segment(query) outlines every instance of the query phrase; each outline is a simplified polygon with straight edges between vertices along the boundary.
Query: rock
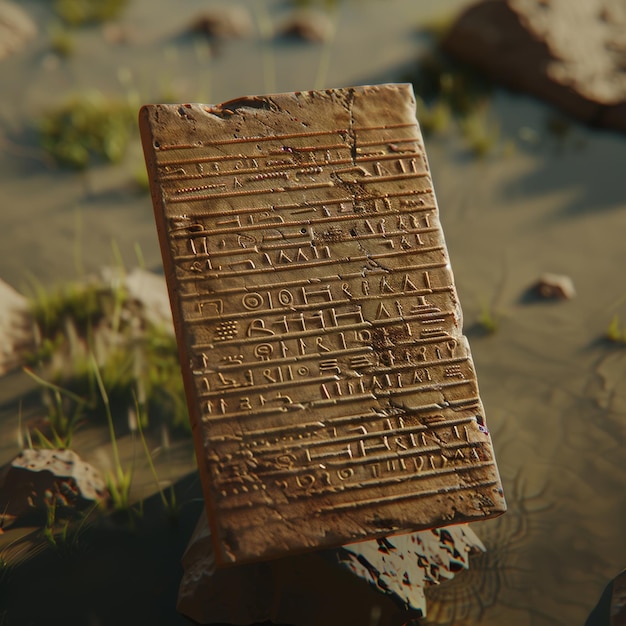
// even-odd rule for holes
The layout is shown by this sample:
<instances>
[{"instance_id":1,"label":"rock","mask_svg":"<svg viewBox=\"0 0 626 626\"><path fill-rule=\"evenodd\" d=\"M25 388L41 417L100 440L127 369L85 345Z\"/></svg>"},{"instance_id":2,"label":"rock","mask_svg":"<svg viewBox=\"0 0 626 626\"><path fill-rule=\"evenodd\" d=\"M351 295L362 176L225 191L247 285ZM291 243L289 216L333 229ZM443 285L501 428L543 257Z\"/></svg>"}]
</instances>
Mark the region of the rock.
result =
<instances>
[{"instance_id":1,"label":"rock","mask_svg":"<svg viewBox=\"0 0 626 626\"><path fill-rule=\"evenodd\" d=\"M168 330L174 333L172 315L167 288L164 276L138 267L127 272L114 267L103 267L100 273L100 280L111 289L124 288L127 293L129 302L136 306L130 308L133 314L137 312L138 307L140 317L150 323Z\"/></svg>"},{"instance_id":2,"label":"rock","mask_svg":"<svg viewBox=\"0 0 626 626\"><path fill-rule=\"evenodd\" d=\"M333 31L333 25L332 21L328 15L319 12L309 11L302 11L295 14L285 23L281 29L279 34L284 37L288 37L302 40L310 42L323 42L328 40L332 37Z\"/></svg>"},{"instance_id":3,"label":"rock","mask_svg":"<svg viewBox=\"0 0 626 626\"><path fill-rule=\"evenodd\" d=\"M37 34L37 28L35 24L26 12L20 7L13 3L0 1L0 60L18 50Z\"/></svg>"},{"instance_id":4,"label":"rock","mask_svg":"<svg viewBox=\"0 0 626 626\"><path fill-rule=\"evenodd\" d=\"M247 10L242 7L236 6L224 6L205 11L194 19L189 30L194 33L204 34L210 37L221 38L241 38L250 36L253 31L253 23Z\"/></svg>"},{"instance_id":5,"label":"rock","mask_svg":"<svg viewBox=\"0 0 626 626\"><path fill-rule=\"evenodd\" d=\"M345 564L346 555L339 550L327 550L268 561L216 569L211 537L206 515L204 511L183 557L184 575L179 588L178 610L199 624L252 624L269 620L277 624L291 624L295 626L344 626L348 624L375 624L379 626L400 626L420 616L421 612L408 607L398 592L394 600L388 592L383 593L363 577L355 576ZM448 543L440 554L442 562L450 565L455 548ZM407 565L403 569L415 572L414 580L418 580L420 568L415 560L412 568ZM455 544L460 554L465 553L465 548ZM358 547L344 547L356 554ZM430 565L434 565L433 554L429 552ZM440 538L449 543L448 536L444 534ZM366 542L360 545L373 544L377 542Z\"/></svg>"},{"instance_id":6,"label":"rock","mask_svg":"<svg viewBox=\"0 0 626 626\"><path fill-rule=\"evenodd\" d=\"M544 299L563 299L568 300L573 298L576 294L573 282L571 278L567 276L547 273L541 276L532 289L536 295Z\"/></svg>"},{"instance_id":7,"label":"rock","mask_svg":"<svg viewBox=\"0 0 626 626\"><path fill-rule=\"evenodd\" d=\"M106 22L102 27L103 39L110 44L131 44L136 38L136 32L127 24L122 24L118 22Z\"/></svg>"},{"instance_id":8,"label":"rock","mask_svg":"<svg viewBox=\"0 0 626 626\"><path fill-rule=\"evenodd\" d=\"M626 626L626 568L616 576L605 588L597 604L594 608L585 622L585 626Z\"/></svg>"},{"instance_id":9,"label":"rock","mask_svg":"<svg viewBox=\"0 0 626 626\"><path fill-rule=\"evenodd\" d=\"M173 334L173 323L170 303L164 276L138 268L135 268L125 276L124 281L129 297L141 305L145 319L152 324L169 329Z\"/></svg>"},{"instance_id":10,"label":"rock","mask_svg":"<svg viewBox=\"0 0 626 626\"><path fill-rule=\"evenodd\" d=\"M467 524L453 526L347 545L337 551L341 562L355 574L380 590L394 598L407 608L420 611L423 616L427 615L426 599L424 592L425 587L439 584L445 580L453 578L458 571L469 568L469 556L471 552L485 551L485 546Z\"/></svg>"},{"instance_id":11,"label":"rock","mask_svg":"<svg viewBox=\"0 0 626 626\"><path fill-rule=\"evenodd\" d=\"M626 570L624 570L613 580L613 590L611 604L611 613L612 619L611 626L626 626Z\"/></svg>"},{"instance_id":12,"label":"rock","mask_svg":"<svg viewBox=\"0 0 626 626\"><path fill-rule=\"evenodd\" d=\"M58 511L62 513L72 510L81 510L107 497L105 482L95 468L82 460L74 451L65 449L25 449L0 471L0 518L3 526L35 516L39 517L47 511L48 506L54 502Z\"/></svg>"},{"instance_id":13,"label":"rock","mask_svg":"<svg viewBox=\"0 0 626 626\"><path fill-rule=\"evenodd\" d=\"M444 51L510 87L531 93L554 104L569 114L585 122L626 131L626 79L624 55L626 51L626 5L619 0L486 0L468 8L455 22L442 41Z\"/></svg>"},{"instance_id":14,"label":"rock","mask_svg":"<svg viewBox=\"0 0 626 626\"><path fill-rule=\"evenodd\" d=\"M20 365L24 351L32 347L34 342L32 317L30 313L28 300L6 283L0 280L0 376L4 375L9 371Z\"/></svg>"}]
</instances>

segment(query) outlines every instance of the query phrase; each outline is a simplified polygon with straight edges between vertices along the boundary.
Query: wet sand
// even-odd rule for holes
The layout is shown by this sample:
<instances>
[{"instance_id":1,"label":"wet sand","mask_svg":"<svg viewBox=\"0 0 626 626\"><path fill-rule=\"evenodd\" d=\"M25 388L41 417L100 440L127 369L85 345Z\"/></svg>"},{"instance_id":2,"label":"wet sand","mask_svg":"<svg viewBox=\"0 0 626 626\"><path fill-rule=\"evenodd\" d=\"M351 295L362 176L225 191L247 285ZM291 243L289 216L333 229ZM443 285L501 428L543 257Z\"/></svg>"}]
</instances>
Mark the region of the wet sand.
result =
<instances>
[{"instance_id":1,"label":"wet sand","mask_svg":"<svg viewBox=\"0 0 626 626\"><path fill-rule=\"evenodd\" d=\"M626 565L626 473L624 469L626 434L626 349L602 339L615 313L626 323L626 245L625 136L588 129L573 123L561 138L545 130L551 109L522 95L496 91L492 99L491 116L500 125L501 147L482 160L471 157L457 130L426 140L445 232L498 461L510 507L506 516L474 527L490 551L472 562L471 570L432 592L429 624L538 626L583 624L608 581ZM47 283L76 277L75 250L87 272L112 263L111 238L116 240L129 267L134 263L133 245L138 242L149 267L159 268L160 262L149 199L133 190L129 175L140 159L137 147L124 166L95 168L82 175L51 168L36 149L33 134L23 130L31 117L72 90L94 86L124 94L129 85L120 83L118 68L127 67L143 99L157 98L159 71L180 90L182 100L221 101L247 93L264 92L273 79L263 78L263 52L257 39L227 42L212 60L202 56L209 51L172 43L176 34L202 4L191 0L154 12L146 1L134 0L123 21L139 33L133 42L107 51L99 28L81 32L76 56L51 69L45 58L45 42L0 64L0 84L13 86L0 97L0 121L4 130L0 160L0 187L3 191L0 277L20 289L29 272ZM330 67L323 87L397 80L428 42L414 33L414 24L443 10L443 4L394 0L384 3L346 1L338 14L339 37L333 43ZM276 43L269 61L276 69L275 90L313 88L322 52L321 47ZM16 405L22 391L15 379L0 382L0 427L3 462L16 452ZM565 273L574 280L578 297L566 302L537 302L525 297L528 288L543 272ZM136 619L120 622L95 597L86 595L83 620L70 623L139 623L138 615L149 615L151 623L175 624L170 613L138 613L133 598L126 596L118 611ZM98 464L107 454L106 434L86 430L77 441L77 450ZM176 538L147 533L147 552L165 547L167 563L177 568L177 548L186 543L184 524ZM139 595L142 606L160 606L163 597L173 597L174 574L150 582L155 590L166 588L166 596ZM49 572L35 562L18 567L13 581L40 580ZM498 330L490 336L482 333L476 322L487 305L498 319ZM181 442L179 462L171 462L171 478L176 480L194 469ZM16 604L0 606L5 625L43 622L23 620ZM367 43L381 31L389 44L373 55ZM21 5L46 22L44 3L24 1ZM74 589L59 586L56 597L75 604ZM286 14L285 3L267 3L274 20ZM113 570L124 571L123 553L117 553ZM123 588L123 578L107 583L111 592ZM149 478L137 478L149 493ZM165 460L158 470L168 472ZM130 440L124 450L132 455Z\"/></svg>"}]
</instances>

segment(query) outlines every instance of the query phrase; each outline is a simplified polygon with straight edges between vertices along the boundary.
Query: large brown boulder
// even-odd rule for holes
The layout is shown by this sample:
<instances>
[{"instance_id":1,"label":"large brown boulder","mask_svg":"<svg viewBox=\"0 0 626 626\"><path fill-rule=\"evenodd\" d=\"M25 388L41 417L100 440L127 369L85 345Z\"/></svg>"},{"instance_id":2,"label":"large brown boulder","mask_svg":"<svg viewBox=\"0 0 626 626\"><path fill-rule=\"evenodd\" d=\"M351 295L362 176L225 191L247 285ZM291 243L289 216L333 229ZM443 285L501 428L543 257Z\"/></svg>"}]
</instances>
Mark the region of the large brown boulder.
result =
<instances>
[{"instance_id":1,"label":"large brown boulder","mask_svg":"<svg viewBox=\"0 0 626 626\"><path fill-rule=\"evenodd\" d=\"M626 130L626 4L621 0L484 0L468 8L455 22L444 38L442 48L450 55L475 67L493 79L510 87L531 93L554 104L570 115L591 124Z\"/></svg>"}]
</instances>

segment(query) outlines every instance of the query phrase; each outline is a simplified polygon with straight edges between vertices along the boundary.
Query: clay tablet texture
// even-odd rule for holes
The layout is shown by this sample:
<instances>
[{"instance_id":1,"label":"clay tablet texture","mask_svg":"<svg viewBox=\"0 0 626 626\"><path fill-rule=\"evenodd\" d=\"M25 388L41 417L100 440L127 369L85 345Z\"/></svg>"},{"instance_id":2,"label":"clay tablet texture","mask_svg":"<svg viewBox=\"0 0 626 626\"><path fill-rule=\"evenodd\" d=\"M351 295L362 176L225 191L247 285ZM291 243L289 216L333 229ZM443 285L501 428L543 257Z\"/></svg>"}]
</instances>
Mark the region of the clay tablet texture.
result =
<instances>
[{"instance_id":1,"label":"clay tablet texture","mask_svg":"<svg viewBox=\"0 0 626 626\"><path fill-rule=\"evenodd\" d=\"M467 342L461 331L461 316L410 85L384 85L250 97L218 105L147 105L140 111L140 124L202 481L218 564L239 563L393 534L486 518L504 512L505 504Z\"/></svg>"}]
</instances>

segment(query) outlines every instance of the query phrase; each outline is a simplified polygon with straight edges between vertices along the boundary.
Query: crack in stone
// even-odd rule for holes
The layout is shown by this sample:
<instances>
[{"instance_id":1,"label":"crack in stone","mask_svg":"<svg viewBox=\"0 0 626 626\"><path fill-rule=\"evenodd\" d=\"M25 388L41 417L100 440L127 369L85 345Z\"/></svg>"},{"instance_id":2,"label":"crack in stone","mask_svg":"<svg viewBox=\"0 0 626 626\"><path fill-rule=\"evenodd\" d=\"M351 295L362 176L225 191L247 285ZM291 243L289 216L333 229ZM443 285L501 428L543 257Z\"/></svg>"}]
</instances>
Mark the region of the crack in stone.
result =
<instances>
[{"instance_id":1,"label":"crack in stone","mask_svg":"<svg viewBox=\"0 0 626 626\"><path fill-rule=\"evenodd\" d=\"M355 93L353 89L348 91L347 102L347 108L349 115L349 122L348 135L350 139L350 143L352 164L355 166L357 165L357 142L356 133L354 129L354 112L353 110L355 98Z\"/></svg>"}]
</instances>

